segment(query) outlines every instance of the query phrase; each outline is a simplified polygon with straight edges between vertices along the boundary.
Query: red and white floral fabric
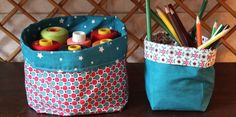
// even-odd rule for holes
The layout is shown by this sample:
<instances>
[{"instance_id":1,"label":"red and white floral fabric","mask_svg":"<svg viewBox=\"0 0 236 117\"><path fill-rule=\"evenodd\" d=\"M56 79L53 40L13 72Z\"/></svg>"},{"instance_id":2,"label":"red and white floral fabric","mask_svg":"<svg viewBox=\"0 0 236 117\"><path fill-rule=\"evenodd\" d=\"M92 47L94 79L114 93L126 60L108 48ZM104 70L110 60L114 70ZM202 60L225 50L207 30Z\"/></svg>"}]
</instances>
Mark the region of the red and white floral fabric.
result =
<instances>
[{"instance_id":1,"label":"red and white floral fabric","mask_svg":"<svg viewBox=\"0 0 236 117\"><path fill-rule=\"evenodd\" d=\"M173 46L172 45L160 44L156 43L146 40L144 42L145 47L144 56L144 57L149 60L160 63L171 64L196 67L206 68L211 66L214 65L216 57L216 50L206 49L199 49L187 47Z\"/></svg>"}]
</instances>

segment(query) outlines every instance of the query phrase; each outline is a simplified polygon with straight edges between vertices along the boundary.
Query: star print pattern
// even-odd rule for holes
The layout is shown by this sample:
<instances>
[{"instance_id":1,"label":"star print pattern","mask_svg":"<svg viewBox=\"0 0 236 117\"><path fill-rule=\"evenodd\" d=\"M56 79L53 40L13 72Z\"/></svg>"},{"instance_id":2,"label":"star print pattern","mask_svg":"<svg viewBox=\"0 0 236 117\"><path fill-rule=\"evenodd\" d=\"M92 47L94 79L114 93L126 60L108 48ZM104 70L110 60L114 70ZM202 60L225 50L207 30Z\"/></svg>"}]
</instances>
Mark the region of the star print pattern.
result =
<instances>
[{"instance_id":1,"label":"star print pattern","mask_svg":"<svg viewBox=\"0 0 236 117\"><path fill-rule=\"evenodd\" d=\"M42 53L38 53L37 56L37 57L41 59L43 57Z\"/></svg>"},{"instance_id":2,"label":"star print pattern","mask_svg":"<svg viewBox=\"0 0 236 117\"><path fill-rule=\"evenodd\" d=\"M91 65L95 63L98 64L100 63L96 62L97 61L93 59L89 60L86 59L85 61L84 56L77 56L78 59L76 60L86 62L87 60L87 64L90 64ZM107 47L108 46L103 47L105 46L100 46L102 47L99 47L97 52L102 55L104 54L105 56L106 52L110 52L109 51L105 51ZM45 61L48 57L48 56L46 53L43 57L43 54L42 53L38 53L37 56L37 58L41 59L41 61ZM66 27L70 26L70 24L66 24L65 22L66 18L59 18L58 21L58 23L62 24ZM59 57L57 58L55 58L55 60L57 59L58 62L67 62L67 60L65 60L61 57ZM92 17L89 21L92 23L96 23L97 22L96 19L92 19ZM116 46L115 48L114 46L114 52L116 49L117 53L120 48ZM84 28L88 28L89 27L85 24L84 23L82 27ZM106 18L108 17L104 17L103 19L102 17L102 20L106 20L110 17ZM109 42L108 44L112 46L113 46L113 42ZM39 26L35 29L40 30L41 30L41 27ZM53 54L55 53L52 51L50 51L51 56ZM121 29L123 30L125 27L126 26L122 26ZM77 54L76 50L71 52ZM73 16L74 19L78 18L76 17L78 16ZM108 26L108 27L112 29L112 26ZM91 32L93 30L92 28ZM45 55L47 57L44 57ZM28 30L30 31L29 28ZM49 24L51 24L50 22ZM34 38L36 38L35 36ZM125 37L126 39L126 36Z\"/></svg>"},{"instance_id":3,"label":"star print pattern","mask_svg":"<svg viewBox=\"0 0 236 117\"><path fill-rule=\"evenodd\" d=\"M83 56L79 56L79 60L82 61L83 60Z\"/></svg>"},{"instance_id":4,"label":"star print pattern","mask_svg":"<svg viewBox=\"0 0 236 117\"><path fill-rule=\"evenodd\" d=\"M118 59L114 62L119 63L119 60Z\"/></svg>"},{"instance_id":5,"label":"star print pattern","mask_svg":"<svg viewBox=\"0 0 236 117\"><path fill-rule=\"evenodd\" d=\"M122 56L125 54L121 53L125 51L125 49L120 49L124 47L124 46L121 47L117 46L117 41L111 41L113 42L109 42L104 45L99 45L98 47L94 48L94 54L98 55L99 59L96 58L98 57L88 57L86 56L87 54L84 55L77 51L72 51L64 54L67 56L62 55L61 57L60 54L60 50L59 52L55 51L43 52L39 52L32 54L37 57L33 57L33 62L32 59L29 59L30 62L35 64L35 66L44 67L49 67L50 70L54 70L58 71L58 67L55 66L60 65L58 66L63 65L62 62L65 63L70 62L70 59L66 59L69 57L69 53L73 53L72 57L77 59L73 61L74 63L70 65L70 69L66 68L65 66L60 68L63 71L73 71L75 66L76 62L83 62L83 66L87 66L91 65L92 66L102 64L103 60L105 63L107 59L101 60L101 56L107 58L107 57L111 57L115 63L116 57L113 56L107 56L108 53L115 52L117 52L113 54L117 56L119 55L123 55L119 57L124 57ZM42 30L42 27L46 27L50 25L54 26L55 25L59 25L61 26L69 29L71 27L71 23L67 21L73 21L80 19L80 17L76 17L76 19L73 15L70 20L67 19L67 17L63 17L55 18L57 21L50 22L44 25L38 25L34 26L34 28L27 27L26 32L29 31L29 33L32 33L31 37L34 38L38 38L36 37L39 36L34 34L35 31ZM109 15L108 17L94 18L88 18L87 21L88 24L84 23L80 26L79 26L83 31L84 27L85 27L90 30L91 30L95 29L90 27L95 26L91 23L110 22L111 21ZM106 23L105 23L106 27L110 28L113 26ZM123 31L121 27L126 27L122 25L122 26L119 27L121 32ZM29 38L24 35L25 41ZM116 25L119 25L119 22L115 22ZM45 62L46 60L49 64L44 64ZM34 59L38 59L35 62ZM40 24L40 22L36 23ZM114 21L114 16L113 19Z\"/></svg>"},{"instance_id":6,"label":"star print pattern","mask_svg":"<svg viewBox=\"0 0 236 117\"><path fill-rule=\"evenodd\" d=\"M122 30L125 30L125 27L122 27Z\"/></svg>"},{"instance_id":7,"label":"star print pattern","mask_svg":"<svg viewBox=\"0 0 236 117\"><path fill-rule=\"evenodd\" d=\"M64 23L64 19L61 18L59 21L62 25Z\"/></svg>"},{"instance_id":8,"label":"star print pattern","mask_svg":"<svg viewBox=\"0 0 236 117\"><path fill-rule=\"evenodd\" d=\"M94 24L95 22L95 20L92 20L91 23Z\"/></svg>"},{"instance_id":9,"label":"star print pattern","mask_svg":"<svg viewBox=\"0 0 236 117\"><path fill-rule=\"evenodd\" d=\"M58 70L57 72L64 72L62 70Z\"/></svg>"},{"instance_id":10,"label":"star print pattern","mask_svg":"<svg viewBox=\"0 0 236 117\"><path fill-rule=\"evenodd\" d=\"M63 59L61 58L59 58L59 61L63 61Z\"/></svg>"},{"instance_id":11,"label":"star print pattern","mask_svg":"<svg viewBox=\"0 0 236 117\"><path fill-rule=\"evenodd\" d=\"M104 48L103 47L99 47L99 50L102 54L104 50Z\"/></svg>"},{"instance_id":12,"label":"star print pattern","mask_svg":"<svg viewBox=\"0 0 236 117\"><path fill-rule=\"evenodd\" d=\"M79 68L74 68L74 71L77 71L78 69Z\"/></svg>"}]
</instances>

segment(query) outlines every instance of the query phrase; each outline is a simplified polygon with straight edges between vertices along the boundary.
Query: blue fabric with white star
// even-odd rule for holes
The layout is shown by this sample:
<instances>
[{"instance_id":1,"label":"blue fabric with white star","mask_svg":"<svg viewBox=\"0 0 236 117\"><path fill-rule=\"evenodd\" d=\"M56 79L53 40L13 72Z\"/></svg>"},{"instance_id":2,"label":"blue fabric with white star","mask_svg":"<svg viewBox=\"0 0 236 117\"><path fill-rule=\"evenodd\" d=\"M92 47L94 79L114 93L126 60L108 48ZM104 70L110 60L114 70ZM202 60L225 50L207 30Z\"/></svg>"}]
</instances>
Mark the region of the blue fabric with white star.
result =
<instances>
[{"instance_id":1,"label":"blue fabric with white star","mask_svg":"<svg viewBox=\"0 0 236 117\"><path fill-rule=\"evenodd\" d=\"M108 65L116 63L123 59L125 59L127 50L127 34L125 26L116 16L68 16L64 17L60 17L45 19L39 22L30 25L24 29L21 35L21 46L24 57L26 62L30 64L33 67L38 69L50 71L67 72L78 72L82 71L96 69ZM73 31L84 31L88 36L91 31L99 28L104 27L116 30L122 35L110 42L106 43L93 47L83 49L80 51L69 51L65 50L55 51L38 51L30 49L30 44L34 41L40 39L40 31L45 28L53 26L58 26L66 28L71 35Z\"/></svg>"}]
</instances>

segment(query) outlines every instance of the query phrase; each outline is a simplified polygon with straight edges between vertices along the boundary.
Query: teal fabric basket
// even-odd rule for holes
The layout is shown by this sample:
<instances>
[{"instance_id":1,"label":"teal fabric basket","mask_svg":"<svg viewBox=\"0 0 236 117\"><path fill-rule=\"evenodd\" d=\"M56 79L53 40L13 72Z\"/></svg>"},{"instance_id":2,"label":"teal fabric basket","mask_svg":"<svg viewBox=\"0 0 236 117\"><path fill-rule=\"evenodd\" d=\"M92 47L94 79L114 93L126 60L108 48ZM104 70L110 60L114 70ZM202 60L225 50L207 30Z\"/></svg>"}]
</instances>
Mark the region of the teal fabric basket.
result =
<instances>
[{"instance_id":1,"label":"teal fabric basket","mask_svg":"<svg viewBox=\"0 0 236 117\"><path fill-rule=\"evenodd\" d=\"M215 62L216 50L210 50L204 49L200 50L193 48L181 47L162 44L155 43L145 40L145 81L146 93L152 110L171 110L194 111L205 111L209 103L213 92L214 86L215 71L213 66Z\"/></svg>"},{"instance_id":2,"label":"teal fabric basket","mask_svg":"<svg viewBox=\"0 0 236 117\"><path fill-rule=\"evenodd\" d=\"M43 113L63 116L82 115L117 112L122 111L128 101L128 79L126 67L127 39L127 34L125 24L118 18L114 16L68 16L64 17L58 17L45 19L30 25L24 29L21 35L21 46L25 61L24 72L25 70L25 88L28 105L38 113ZM40 33L43 29L52 26L57 26L65 28L68 30L71 38L72 31L84 31L89 38L91 32L96 29L105 27L116 30L120 33L120 37L118 37L109 42L93 47L83 49L79 51L68 51L63 48L57 51L38 51L31 49L32 42L41 38Z\"/></svg>"}]
</instances>

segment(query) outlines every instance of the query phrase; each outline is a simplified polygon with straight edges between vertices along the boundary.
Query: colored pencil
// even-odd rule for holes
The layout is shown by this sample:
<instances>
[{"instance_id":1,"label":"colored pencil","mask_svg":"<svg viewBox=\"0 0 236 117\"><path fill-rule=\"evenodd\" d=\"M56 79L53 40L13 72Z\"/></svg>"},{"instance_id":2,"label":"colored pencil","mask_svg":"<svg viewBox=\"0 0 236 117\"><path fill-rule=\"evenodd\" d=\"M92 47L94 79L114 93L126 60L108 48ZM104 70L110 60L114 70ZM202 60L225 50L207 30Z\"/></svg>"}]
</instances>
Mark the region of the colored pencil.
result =
<instances>
[{"instance_id":1,"label":"colored pencil","mask_svg":"<svg viewBox=\"0 0 236 117\"><path fill-rule=\"evenodd\" d=\"M164 13L165 12L163 12L159 9L158 8L156 9L157 13L162 20L173 35L178 43L182 46L183 45L177 35L177 34L174 29L169 20Z\"/></svg>"},{"instance_id":2,"label":"colored pencil","mask_svg":"<svg viewBox=\"0 0 236 117\"><path fill-rule=\"evenodd\" d=\"M201 23L199 17L200 16L197 16L196 23L196 28L197 42L197 47L201 46L202 44L202 32Z\"/></svg>"},{"instance_id":3,"label":"colored pencil","mask_svg":"<svg viewBox=\"0 0 236 117\"><path fill-rule=\"evenodd\" d=\"M222 41L218 40L217 41L213 43L210 47L211 49L215 49L220 46L221 42ZM231 27L227 24L226 24L223 29L224 30L228 29L229 28Z\"/></svg>"},{"instance_id":4,"label":"colored pencil","mask_svg":"<svg viewBox=\"0 0 236 117\"><path fill-rule=\"evenodd\" d=\"M223 24L221 24L217 29L213 35L212 34L211 38L215 36L223 30L224 28Z\"/></svg>"},{"instance_id":5,"label":"colored pencil","mask_svg":"<svg viewBox=\"0 0 236 117\"><path fill-rule=\"evenodd\" d=\"M194 47L195 43L194 45L194 41L191 40L190 37L189 33L187 32L183 24L175 11L173 6L174 5L170 4L168 6L172 15L174 16L177 21L178 24L184 34L184 38L187 40L189 48L190 47Z\"/></svg>"},{"instance_id":6,"label":"colored pencil","mask_svg":"<svg viewBox=\"0 0 236 117\"><path fill-rule=\"evenodd\" d=\"M224 30L229 28L231 27L227 24L226 24L223 29Z\"/></svg>"},{"instance_id":7,"label":"colored pencil","mask_svg":"<svg viewBox=\"0 0 236 117\"><path fill-rule=\"evenodd\" d=\"M203 49L209 46L213 43L221 38L227 33L231 30L229 29L225 29L227 30L224 30L215 36L210 39L205 43L198 47L198 49Z\"/></svg>"},{"instance_id":8,"label":"colored pencil","mask_svg":"<svg viewBox=\"0 0 236 117\"><path fill-rule=\"evenodd\" d=\"M173 15L171 14L174 12L171 13L169 8L167 7L165 7L165 11L170 21L176 32L178 37L179 37L180 41L183 45L184 46L188 46L188 44L180 27L178 23L177 22L177 21Z\"/></svg>"},{"instance_id":9,"label":"colored pencil","mask_svg":"<svg viewBox=\"0 0 236 117\"><path fill-rule=\"evenodd\" d=\"M198 16L199 16L201 19L206 8L208 1L209 0L203 0L203 2L200 8Z\"/></svg>"},{"instance_id":10,"label":"colored pencil","mask_svg":"<svg viewBox=\"0 0 236 117\"><path fill-rule=\"evenodd\" d=\"M156 15L156 13L152 10L151 9L151 14L155 22L157 22L163 29L164 31L165 29L166 33L168 33L178 44L179 45L180 45L176 40L172 33L171 33L167 27L158 15Z\"/></svg>"},{"instance_id":11,"label":"colored pencil","mask_svg":"<svg viewBox=\"0 0 236 117\"><path fill-rule=\"evenodd\" d=\"M215 20L213 27L212 26L211 38L217 29L218 25L218 24Z\"/></svg>"},{"instance_id":12,"label":"colored pencil","mask_svg":"<svg viewBox=\"0 0 236 117\"><path fill-rule=\"evenodd\" d=\"M208 1L209 0L203 0L201 7L198 14L199 18L201 19L206 8ZM195 39L196 33L196 24L194 24L193 29L191 33L191 38L194 42Z\"/></svg>"},{"instance_id":13,"label":"colored pencil","mask_svg":"<svg viewBox=\"0 0 236 117\"><path fill-rule=\"evenodd\" d=\"M150 0L146 0L146 15L147 29L147 37L150 42L151 38L151 34L152 36L151 31L151 22L150 9L151 9L150 6Z\"/></svg>"}]
</instances>

